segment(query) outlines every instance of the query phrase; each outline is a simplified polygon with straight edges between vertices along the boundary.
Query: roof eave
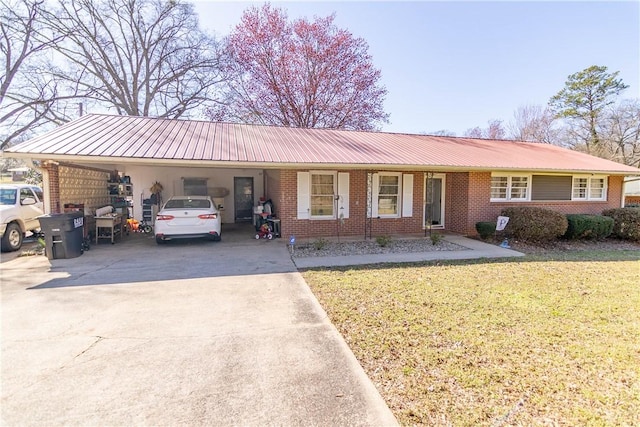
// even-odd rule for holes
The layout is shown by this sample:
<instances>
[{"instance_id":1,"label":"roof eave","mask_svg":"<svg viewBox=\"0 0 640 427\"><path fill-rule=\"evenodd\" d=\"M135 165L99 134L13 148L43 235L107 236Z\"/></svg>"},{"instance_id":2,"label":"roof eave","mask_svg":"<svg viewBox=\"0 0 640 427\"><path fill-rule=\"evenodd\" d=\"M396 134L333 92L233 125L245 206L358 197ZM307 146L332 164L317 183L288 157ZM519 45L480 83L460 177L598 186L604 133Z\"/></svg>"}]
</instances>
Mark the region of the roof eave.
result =
<instances>
[{"instance_id":1,"label":"roof eave","mask_svg":"<svg viewBox=\"0 0 640 427\"><path fill-rule=\"evenodd\" d=\"M109 164L128 164L162 166L210 167L227 168L291 169L342 169L402 171L449 172L532 172L552 174L562 173L573 174L586 174L593 173L611 175L640 176L640 170L634 173L629 171L615 170L560 169L527 169L496 166L433 165L372 163L368 164L338 163L328 163L260 162L181 159L135 158L125 157L85 156L77 155L39 154L19 152L11 152L11 157L34 160L53 161L72 163Z\"/></svg>"}]
</instances>

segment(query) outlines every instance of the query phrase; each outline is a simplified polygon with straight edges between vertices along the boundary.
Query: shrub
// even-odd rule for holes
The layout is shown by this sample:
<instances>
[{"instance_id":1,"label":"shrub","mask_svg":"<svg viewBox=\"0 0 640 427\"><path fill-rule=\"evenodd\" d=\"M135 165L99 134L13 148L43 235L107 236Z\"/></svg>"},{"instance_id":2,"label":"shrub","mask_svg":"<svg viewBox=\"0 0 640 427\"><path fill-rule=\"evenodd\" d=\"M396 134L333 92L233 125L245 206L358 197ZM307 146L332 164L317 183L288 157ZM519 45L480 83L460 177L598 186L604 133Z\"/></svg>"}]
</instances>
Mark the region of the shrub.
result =
<instances>
[{"instance_id":1,"label":"shrub","mask_svg":"<svg viewBox=\"0 0 640 427\"><path fill-rule=\"evenodd\" d=\"M607 237L612 233L614 224L614 219L607 216L575 214L568 214L567 217L568 223L568 227L564 237L571 239L603 239Z\"/></svg>"},{"instance_id":2,"label":"shrub","mask_svg":"<svg viewBox=\"0 0 640 427\"><path fill-rule=\"evenodd\" d=\"M432 244L432 245L436 245L443 239L443 235L439 233L435 232L431 233L430 237Z\"/></svg>"},{"instance_id":3,"label":"shrub","mask_svg":"<svg viewBox=\"0 0 640 427\"><path fill-rule=\"evenodd\" d=\"M613 218L614 222L613 229L613 234L618 238L635 241L640 241L640 209L636 208L619 208L615 209L610 209L603 211L603 215L609 217Z\"/></svg>"},{"instance_id":4,"label":"shrub","mask_svg":"<svg viewBox=\"0 0 640 427\"><path fill-rule=\"evenodd\" d=\"M485 240L495 234L496 228L496 222L478 222L474 225L476 230L482 239Z\"/></svg>"},{"instance_id":5,"label":"shrub","mask_svg":"<svg viewBox=\"0 0 640 427\"><path fill-rule=\"evenodd\" d=\"M326 239L322 238L317 238L313 243L313 245L314 249L319 251L320 250L324 249L328 242Z\"/></svg>"},{"instance_id":6,"label":"shrub","mask_svg":"<svg viewBox=\"0 0 640 427\"><path fill-rule=\"evenodd\" d=\"M506 233L514 238L531 242L546 242L554 240L564 235L567 229L568 225L567 219L565 215L559 212L547 209L535 207L514 207L503 209L501 215L506 216L510 218L505 230Z\"/></svg>"},{"instance_id":7,"label":"shrub","mask_svg":"<svg viewBox=\"0 0 640 427\"><path fill-rule=\"evenodd\" d=\"M386 247L391 241L391 237L386 235L380 235L382 236L377 236L376 239L377 244L381 247Z\"/></svg>"}]
</instances>

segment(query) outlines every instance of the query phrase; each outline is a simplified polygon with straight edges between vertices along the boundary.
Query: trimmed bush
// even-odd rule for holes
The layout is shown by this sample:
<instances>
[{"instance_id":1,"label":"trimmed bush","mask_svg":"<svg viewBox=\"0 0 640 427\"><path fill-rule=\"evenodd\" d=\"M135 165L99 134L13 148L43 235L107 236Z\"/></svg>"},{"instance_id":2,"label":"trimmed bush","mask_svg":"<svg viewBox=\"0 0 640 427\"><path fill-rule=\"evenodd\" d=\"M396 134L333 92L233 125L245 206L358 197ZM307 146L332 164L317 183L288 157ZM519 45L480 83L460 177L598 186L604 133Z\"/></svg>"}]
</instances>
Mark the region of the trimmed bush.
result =
<instances>
[{"instance_id":1,"label":"trimmed bush","mask_svg":"<svg viewBox=\"0 0 640 427\"><path fill-rule=\"evenodd\" d=\"M325 239L321 237L320 237L313 242L313 245L314 249L319 251L325 248L325 247L328 243L329 242Z\"/></svg>"},{"instance_id":2,"label":"trimmed bush","mask_svg":"<svg viewBox=\"0 0 640 427\"><path fill-rule=\"evenodd\" d=\"M391 242L391 237L387 235L380 235L382 236L377 236L376 239L377 244L381 247L384 247L388 246Z\"/></svg>"},{"instance_id":3,"label":"trimmed bush","mask_svg":"<svg viewBox=\"0 0 640 427\"><path fill-rule=\"evenodd\" d=\"M603 215L609 217L613 218L614 222L613 231L613 235L622 239L634 241L640 241L640 208L618 208L616 209L611 209L603 211Z\"/></svg>"},{"instance_id":4,"label":"trimmed bush","mask_svg":"<svg viewBox=\"0 0 640 427\"><path fill-rule=\"evenodd\" d=\"M431 233L430 237L432 244L432 245L436 245L442 241L443 237L443 235L439 233L435 232L432 232L434 233Z\"/></svg>"},{"instance_id":5,"label":"trimmed bush","mask_svg":"<svg viewBox=\"0 0 640 427\"><path fill-rule=\"evenodd\" d=\"M567 214L568 227L564 237L570 239L603 239L607 237L612 233L614 224L613 218L607 216L579 214Z\"/></svg>"},{"instance_id":6,"label":"trimmed bush","mask_svg":"<svg viewBox=\"0 0 640 427\"><path fill-rule=\"evenodd\" d=\"M475 224L475 228L481 238L485 240L494 235L496 230L496 222L478 222Z\"/></svg>"},{"instance_id":7,"label":"trimmed bush","mask_svg":"<svg viewBox=\"0 0 640 427\"><path fill-rule=\"evenodd\" d=\"M566 216L559 212L547 209L535 207L513 207L503 209L501 215L506 216L510 218L505 230L506 233L514 238L525 241L542 243L552 241L564 235L568 226L568 222Z\"/></svg>"}]
</instances>

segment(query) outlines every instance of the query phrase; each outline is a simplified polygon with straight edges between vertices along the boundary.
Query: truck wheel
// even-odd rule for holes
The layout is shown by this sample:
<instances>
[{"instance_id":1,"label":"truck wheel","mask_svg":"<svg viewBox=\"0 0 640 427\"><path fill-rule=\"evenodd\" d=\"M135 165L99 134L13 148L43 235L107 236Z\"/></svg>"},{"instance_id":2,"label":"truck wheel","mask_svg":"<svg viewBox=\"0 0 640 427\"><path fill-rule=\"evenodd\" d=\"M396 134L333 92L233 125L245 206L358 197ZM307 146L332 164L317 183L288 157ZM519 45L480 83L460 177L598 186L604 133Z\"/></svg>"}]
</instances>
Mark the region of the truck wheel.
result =
<instances>
[{"instance_id":1,"label":"truck wheel","mask_svg":"<svg viewBox=\"0 0 640 427\"><path fill-rule=\"evenodd\" d=\"M8 224L1 242L1 248L3 252L18 251L16 250L20 249L23 241L24 235L16 223Z\"/></svg>"}]
</instances>

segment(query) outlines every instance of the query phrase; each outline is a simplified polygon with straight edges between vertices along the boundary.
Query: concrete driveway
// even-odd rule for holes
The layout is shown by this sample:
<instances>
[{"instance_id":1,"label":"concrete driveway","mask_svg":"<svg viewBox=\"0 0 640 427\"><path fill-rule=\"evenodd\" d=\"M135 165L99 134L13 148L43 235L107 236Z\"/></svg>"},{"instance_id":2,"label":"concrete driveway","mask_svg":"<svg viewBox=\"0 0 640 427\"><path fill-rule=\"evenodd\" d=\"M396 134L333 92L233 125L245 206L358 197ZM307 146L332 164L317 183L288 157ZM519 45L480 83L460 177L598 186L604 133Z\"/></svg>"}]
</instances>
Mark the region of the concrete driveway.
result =
<instances>
[{"instance_id":1,"label":"concrete driveway","mask_svg":"<svg viewBox=\"0 0 640 427\"><path fill-rule=\"evenodd\" d=\"M395 419L291 262L284 241L196 242L157 246L144 235L137 235L126 242L95 247L78 258L48 261L45 256L21 257L2 262L2 370L1 413L3 425L317 425L396 425Z\"/></svg>"}]
</instances>

